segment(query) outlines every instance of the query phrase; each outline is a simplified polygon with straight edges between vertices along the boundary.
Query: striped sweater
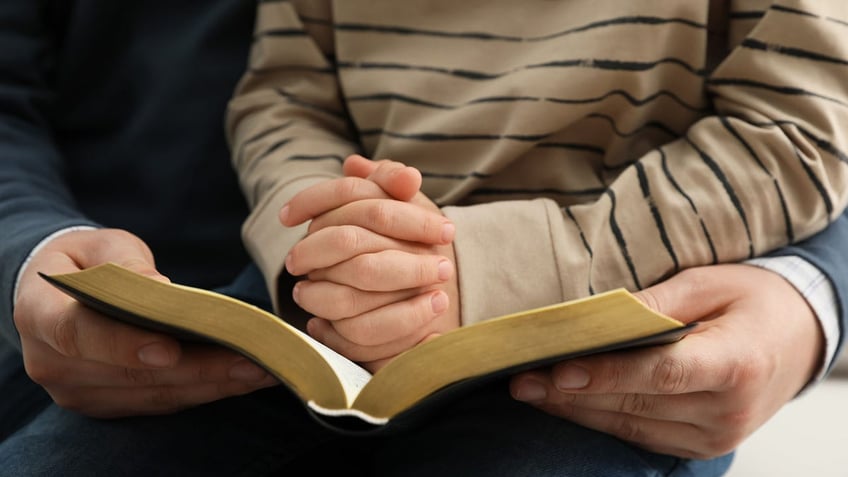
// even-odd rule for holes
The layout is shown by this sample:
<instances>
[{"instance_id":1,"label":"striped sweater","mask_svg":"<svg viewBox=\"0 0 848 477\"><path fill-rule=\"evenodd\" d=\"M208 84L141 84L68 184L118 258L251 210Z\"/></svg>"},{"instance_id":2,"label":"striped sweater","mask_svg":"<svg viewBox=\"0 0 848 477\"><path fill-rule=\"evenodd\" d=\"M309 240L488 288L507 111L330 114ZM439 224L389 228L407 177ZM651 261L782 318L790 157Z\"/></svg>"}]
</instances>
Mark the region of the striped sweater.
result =
<instances>
[{"instance_id":1,"label":"striped sweater","mask_svg":"<svg viewBox=\"0 0 848 477\"><path fill-rule=\"evenodd\" d=\"M227 124L235 165L253 212L242 230L248 248L271 284L275 284L288 249L304 234L304 228L283 229L276 216L281 205L306 186L341 175L341 161L350 153L397 160L420 169L424 178L423 190L457 226L456 247L463 324L522 309L570 299L617 287L640 289L687 267L746 259L812 235L838 216L848 201L848 7L843 0L663 0L293 0L261 1L249 67L230 105Z\"/></svg>"}]
</instances>

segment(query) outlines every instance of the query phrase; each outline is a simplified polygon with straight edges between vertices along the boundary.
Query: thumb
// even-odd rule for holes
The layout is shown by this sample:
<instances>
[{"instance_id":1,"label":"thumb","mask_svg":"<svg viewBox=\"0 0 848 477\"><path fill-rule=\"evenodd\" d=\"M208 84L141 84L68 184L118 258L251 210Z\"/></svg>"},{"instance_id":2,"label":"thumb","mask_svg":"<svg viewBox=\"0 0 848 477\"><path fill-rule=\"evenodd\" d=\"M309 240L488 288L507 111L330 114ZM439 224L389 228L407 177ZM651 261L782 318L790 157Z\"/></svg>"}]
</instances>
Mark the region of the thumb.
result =
<instances>
[{"instance_id":1,"label":"thumb","mask_svg":"<svg viewBox=\"0 0 848 477\"><path fill-rule=\"evenodd\" d=\"M343 164L343 172L345 176L350 176L355 177L366 178L376 170L379 164L364 157L358 154L353 154L346 158Z\"/></svg>"},{"instance_id":2,"label":"thumb","mask_svg":"<svg viewBox=\"0 0 848 477\"><path fill-rule=\"evenodd\" d=\"M664 281L634 293L634 296L651 309L685 323L700 320L706 320L722 312L728 302L727 297L721 291L727 289L714 282L716 278L714 274L704 272L702 268L692 268L679 273Z\"/></svg>"},{"instance_id":3,"label":"thumb","mask_svg":"<svg viewBox=\"0 0 848 477\"><path fill-rule=\"evenodd\" d=\"M414 168L395 161L388 160L372 161L358 155L352 155L345 160L343 170L346 176L353 176L367 179L377 184L383 191L396 200L409 201L418 193L422 184L422 178L420 172Z\"/></svg>"},{"instance_id":4,"label":"thumb","mask_svg":"<svg viewBox=\"0 0 848 477\"><path fill-rule=\"evenodd\" d=\"M81 247L78 254L74 258L82 269L110 262L114 263L135 272L160 281L167 282L171 281L157 270L152 252L145 242L135 235L127 231L116 229L103 229L90 232L98 236L90 247Z\"/></svg>"}]
</instances>

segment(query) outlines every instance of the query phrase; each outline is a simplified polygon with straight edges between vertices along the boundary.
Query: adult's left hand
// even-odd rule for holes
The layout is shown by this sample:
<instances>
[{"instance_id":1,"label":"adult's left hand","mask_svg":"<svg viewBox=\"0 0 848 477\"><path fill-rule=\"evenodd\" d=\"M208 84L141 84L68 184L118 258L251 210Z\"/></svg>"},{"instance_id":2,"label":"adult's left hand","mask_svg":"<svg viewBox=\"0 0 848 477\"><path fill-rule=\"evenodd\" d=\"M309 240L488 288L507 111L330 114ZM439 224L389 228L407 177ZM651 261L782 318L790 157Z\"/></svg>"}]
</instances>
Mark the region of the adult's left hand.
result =
<instances>
[{"instance_id":1,"label":"adult's left hand","mask_svg":"<svg viewBox=\"0 0 848 477\"><path fill-rule=\"evenodd\" d=\"M666 281L636 293L649 307L685 322L702 321L695 332L675 344L598 355L562 362L550 369L526 372L513 378L510 390L514 398L527 402L549 413L615 436L648 450L688 458L711 458L730 452L772 416L810 381L820 365L823 354L824 339L814 313L796 289L777 274L754 266L730 264L701 267L684 271Z\"/></svg>"}]
</instances>

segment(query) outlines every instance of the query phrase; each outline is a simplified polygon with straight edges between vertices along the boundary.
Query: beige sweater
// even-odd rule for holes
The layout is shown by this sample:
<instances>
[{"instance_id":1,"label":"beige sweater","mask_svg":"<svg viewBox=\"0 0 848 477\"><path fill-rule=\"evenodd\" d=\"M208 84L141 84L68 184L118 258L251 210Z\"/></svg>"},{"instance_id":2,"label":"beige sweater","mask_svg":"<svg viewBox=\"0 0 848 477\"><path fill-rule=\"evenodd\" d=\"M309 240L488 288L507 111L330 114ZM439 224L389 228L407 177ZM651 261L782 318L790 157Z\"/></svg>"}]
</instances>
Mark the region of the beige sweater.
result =
<instances>
[{"instance_id":1,"label":"beige sweater","mask_svg":"<svg viewBox=\"0 0 848 477\"><path fill-rule=\"evenodd\" d=\"M642 288L686 267L745 259L814 234L840 213L848 200L848 6L844 0L735 0L711 6L708 0L306 0L261 2L249 68L232 100L227 123L235 164L253 211L243 230L247 246L275 292L287 250L303 235L304 228L286 229L276 219L281 205L309 184L341 176L341 159L356 151L373 158L390 158L417 167L424 176L424 191L457 226L456 246L463 324L522 309L570 299L616 287Z\"/></svg>"}]
</instances>

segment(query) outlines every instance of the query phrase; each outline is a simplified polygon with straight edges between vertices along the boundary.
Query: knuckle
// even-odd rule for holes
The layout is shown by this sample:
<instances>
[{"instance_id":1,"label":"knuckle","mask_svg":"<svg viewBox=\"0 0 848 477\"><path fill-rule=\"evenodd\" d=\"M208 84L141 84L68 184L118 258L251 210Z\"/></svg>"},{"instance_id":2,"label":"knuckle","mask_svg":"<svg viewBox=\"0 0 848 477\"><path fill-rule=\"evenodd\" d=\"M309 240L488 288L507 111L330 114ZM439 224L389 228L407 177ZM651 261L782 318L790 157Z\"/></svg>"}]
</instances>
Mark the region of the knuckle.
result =
<instances>
[{"instance_id":1,"label":"knuckle","mask_svg":"<svg viewBox=\"0 0 848 477\"><path fill-rule=\"evenodd\" d=\"M419 295L420 299L407 300L406 302L409 309L407 314L409 318L405 321L408 325L404 331L409 334L424 327L430 323L436 316L433 310L432 299L430 294Z\"/></svg>"},{"instance_id":2,"label":"knuckle","mask_svg":"<svg viewBox=\"0 0 848 477\"><path fill-rule=\"evenodd\" d=\"M614 425L613 434L623 440L630 442L640 442L644 440L644 433L642 429L636 421L636 420L625 417L621 417Z\"/></svg>"},{"instance_id":3,"label":"knuckle","mask_svg":"<svg viewBox=\"0 0 848 477\"><path fill-rule=\"evenodd\" d=\"M639 291L638 294L639 297L647 307L660 313L664 313L664 310L662 310L661 302L656 295L653 289L648 288Z\"/></svg>"},{"instance_id":4,"label":"knuckle","mask_svg":"<svg viewBox=\"0 0 848 477\"><path fill-rule=\"evenodd\" d=\"M356 277L359 282L358 287L366 291L376 291L377 280L381 275L381 271L380 260L377 254L362 254L351 260L352 272L352 276Z\"/></svg>"},{"instance_id":5,"label":"knuckle","mask_svg":"<svg viewBox=\"0 0 848 477\"><path fill-rule=\"evenodd\" d=\"M349 318L332 324L341 337L349 341L354 345L365 346L373 344L377 341L378 330L374 323L374 321L365 317Z\"/></svg>"},{"instance_id":6,"label":"knuckle","mask_svg":"<svg viewBox=\"0 0 848 477\"><path fill-rule=\"evenodd\" d=\"M362 196L363 182L358 178L350 177L346 177L335 181L335 193L338 199L346 202Z\"/></svg>"},{"instance_id":7,"label":"knuckle","mask_svg":"<svg viewBox=\"0 0 848 477\"><path fill-rule=\"evenodd\" d=\"M729 389L739 392L759 388L761 383L768 381L776 372L776 363L768 357L762 356L758 353L746 353L745 357L740 356L735 359L732 365L727 366L724 373L722 385L724 389Z\"/></svg>"},{"instance_id":8,"label":"knuckle","mask_svg":"<svg viewBox=\"0 0 848 477\"><path fill-rule=\"evenodd\" d=\"M221 381L218 377L222 374L216 371L218 370L212 366L201 365L194 372L195 377L198 383L215 383Z\"/></svg>"},{"instance_id":9,"label":"knuckle","mask_svg":"<svg viewBox=\"0 0 848 477\"><path fill-rule=\"evenodd\" d=\"M168 386L162 386L154 389L147 395L146 400L147 405L153 410L175 410L181 408L181 404L173 388Z\"/></svg>"},{"instance_id":10,"label":"knuckle","mask_svg":"<svg viewBox=\"0 0 848 477\"><path fill-rule=\"evenodd\" d=\"M349 318L350 316L354 316L360 313L365 307L359 291L351 287L344 287L341 294L343 298L338 302L347 304L345 307L348 313L338 312L334 313L333 318Z\"/></svg>"},{"instance_id":11,"label":"knuckle","mask_svg":"<svg viewBox=\"0 0 848 477\"><path fill-rule=\"evenodd\" d=\"M706 272L705 267L695 267L685 269L678 273L678 276L686 289L686 296L704 296L704 293L709 293L710 287L709 283L711 276L710 274Z\"/></svg>"},{"instance_id":12,"label":"knuckle","mask_svg":"<svg viewBox=\"0 0 848 477\"><path fill-rule=\"evenodd\" d=\"M679 360L668 357L664 357L660 362L654 374L654 383L657 390L660 394L679 394L688 388L690 377L685 365Z\"/></svg>"},{"instance_id":13,"label":"knuckle","mask_svg":"<svg viewBox=\"0 0 848 477\"><path fill-rule=\"evenodd\" d=\"M365 218L370 227L377 231L385 232L387 233L393 229L393 217L390 209L386 201L373 201L367 209L366 208Z\"/></svg>"},{"instance_id":14,"label":"knuckle","mask_svg":"<svg viewBox=\"0 0 848 477\"><path fill-rule=\"evenodd\" d=\"M358 250L361 242L359 234L356 228L352 227L345 226L341 227L338 227L333 236L332 241L332 245L336 250L353 251Z\"/></svg>"},{"instance_id":15,"label":"knuckle","mask_svg":"<svg viewBox=\"0 0 848 477\"><path fill-rule=\"evenodd\" d=\"M124 374L127 381L133 385L140 386L148 386L156 384L156 379L154 373L149 370L130 368L124 368Z\"/></svg>"},{"instance_id":16,"label":"knuckle","mask_svg":"<svg viewBox=\"0 0 848 477\"><path fill-rule=\"evenodd\" d=\"M578 416L578 408L569 402L567 401L553 403L548 400L538 405L538 407L549 414L568 420L572 419Z\"/></svg>"},{"instance_id":17,"label":"knuckle","mask_svg":"<svg viewBox=\"0 0 848 477\"><path fill-rule=\"evenodd\" d=\"M30 359L25 359L25 370L28 376L36 383L44 387L48 387L59 382L62 374L56 367L43 364L39 361L34 361Z\"/></svg>"},{"instance_id":18,"label":"knuckle","mask_svg":"<svg viewBox=\"0 0 848 477\"><path fill-rule=\"evenodd\" d=\"M637 393L629 393L624 395L619 404L619 412L626 414L639 415L644 415L649 413L654 409L653 401L648 396Z\"/></svg>"},{"instance_id":19,"label":"knuckle","mask_svg":"<svg viewBox=\"0 0 848 477\"><path fill-rule=\"evenodd\" d=\"M439 241L441 238L443 219L438 217L433 213L429 212L424 212L422 208L423 219L418 222L419 223L421 236L433 241Z\"/></svg>"},{"instance_id":20,"label":"knuckle","mask_svg":"<svg viewBox=\"0 0 848 477\"><path fill-rule=\"evenodd\" d=\"M738 429L725 427L723 428L712 426L708 429L703 427L696 437L690 443L687 457L696 459L705 460L721 456L729 453L736 449L744 440L748 433Z\"/></svg>"},{"instance_id":21,"label":"knuckle","mask_svg":"<svg viewBox=\"0 0 848 477\"><path fill-rule=\"evenodd\" d=\"M80 352L78 345L78 340L79 336L78 332L77 321L67 308L57 315L50 332L52 341L55 348L59 353L67 357L80 357Z\"/></svg>"},{"instance_id":22,"label":"knuckle","mask_svg":"<svg viewBox=\"0 0 848 477\"><path fill-rule=\"evenodd\" d=\"M422 260L418 260L417 266L414 269L413 276L415 281L413 285L427 285L437 281L437 276L438 264L428 257L422 257Z\"/></svg>"},{"instance_id":23,"label":"knuckle","mask_svg":"<svg viewBox=\"0 0 848 477\"><path fill-rule=\"evenodd\" d=\"M712 436L707 440L702 448L697 450L700 459L707 459L712 458L729 453L738 447L743 442L747 435L746 433L731 427L724 431Z\"/></svg>"}]
</instances>

